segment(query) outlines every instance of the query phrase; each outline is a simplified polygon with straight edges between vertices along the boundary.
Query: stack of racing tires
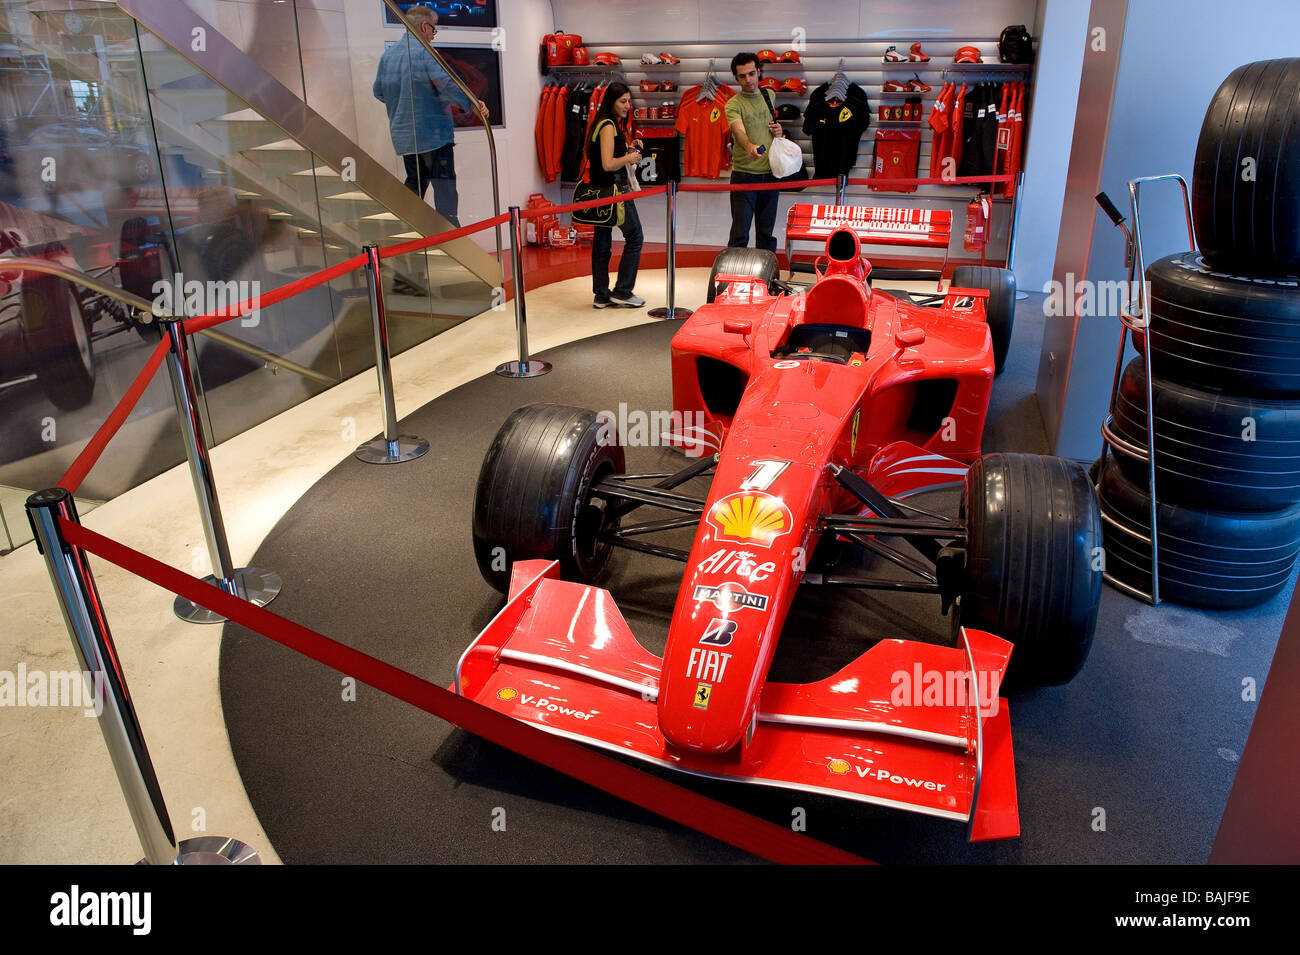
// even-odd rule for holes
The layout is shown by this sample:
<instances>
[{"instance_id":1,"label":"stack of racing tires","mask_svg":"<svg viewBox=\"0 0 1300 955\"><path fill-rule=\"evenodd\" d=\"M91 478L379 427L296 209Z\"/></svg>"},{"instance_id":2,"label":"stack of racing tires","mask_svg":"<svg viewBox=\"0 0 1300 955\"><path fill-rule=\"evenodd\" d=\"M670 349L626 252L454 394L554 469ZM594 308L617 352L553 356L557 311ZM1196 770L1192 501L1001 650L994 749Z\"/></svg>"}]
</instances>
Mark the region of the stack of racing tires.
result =
<instances>
[{"instance_id":1,"label":"stack of racing tires","mask_svg":"<svg viewBox=\"0 0 1300 955\"><path fill-rule=\"evenodd\" d=\"M1300 544L1300 57L1251 63L1232 71L1210 102L1197 146L1193 177L1193 216L1200 252L1166 256L1147 268L1161 598L1207 608L1251 607L1278 594L1288 584ZM1115 450L1100 467L1099 488L1105 527L1106 571L1116 580L1149 594L1151 585L1151 550L1140 537L1150 533L1148 464ZM1115 435L1145 448L1147 442L1146 380L1141 356L1124 369L1113 411Z\"/></svg>"}]
</instances>

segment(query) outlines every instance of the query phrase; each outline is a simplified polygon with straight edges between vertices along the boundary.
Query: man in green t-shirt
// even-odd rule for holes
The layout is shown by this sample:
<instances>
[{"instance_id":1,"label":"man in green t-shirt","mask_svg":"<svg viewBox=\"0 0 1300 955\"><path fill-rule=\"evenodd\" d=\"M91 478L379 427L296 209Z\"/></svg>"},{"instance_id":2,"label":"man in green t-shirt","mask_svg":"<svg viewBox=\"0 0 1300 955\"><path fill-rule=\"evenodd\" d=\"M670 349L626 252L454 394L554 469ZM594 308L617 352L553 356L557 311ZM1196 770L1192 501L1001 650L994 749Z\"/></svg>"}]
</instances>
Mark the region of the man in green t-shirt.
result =
<instances>
[{"instance_id":1,"label":"man in green t-shirt","mask_svg":"<svg viewBox=\"0 0 1300 955\"><path fill-rule=\"evenodd\" d=\"M761 68L754 53L745 52L736 55L731 62L732 72L741 89L726 103L725 112L732 136L731 180L733 184L774 182L767 151L775 137L784 136L782 128L774 119L769 104L774 107L775 94L760 88ZM748 245L751 222L755 224L755 247L776 251L774 230L780 190L758 190L754 191L732 191L730 195L732 222L729 240L729 247L744 247Z\"/></svg>"}]
</instances>

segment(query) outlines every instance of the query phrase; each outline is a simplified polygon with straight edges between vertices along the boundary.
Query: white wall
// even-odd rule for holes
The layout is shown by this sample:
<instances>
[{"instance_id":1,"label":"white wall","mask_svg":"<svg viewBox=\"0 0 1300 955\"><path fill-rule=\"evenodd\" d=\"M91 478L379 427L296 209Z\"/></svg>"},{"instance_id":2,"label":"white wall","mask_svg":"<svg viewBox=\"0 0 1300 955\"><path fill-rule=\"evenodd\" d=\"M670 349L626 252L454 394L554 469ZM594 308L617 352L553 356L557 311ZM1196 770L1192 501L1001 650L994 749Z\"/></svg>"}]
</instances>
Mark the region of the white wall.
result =
<instances>
[{"instance_id":1,"label":"white wall","mask_svg":"<svg viewBox=\"0 0 1300 955\"><path fill-rule=\"evenodd\" d=\"M1030 30L1041 39L1036 59L1034 84L1025 157L1026 172L1017 237L1014 267L1019 289L1040 291L1052 278L1066 182L1090 4L1082 0L1043 0L1039 13L1041 21Z\"/></svg>"},{"instance_id":2,"label":"white wall","mask_svg":"<svg viewBox=\"0 0 1300 955\"><path fill-rule=\"evenodd\" d=\"M1291 0L1237 0L1227 9L1220 0L1181 0L1174 15L1167 0L1130 0L1100 188L1128 215L1127 181L1135 177L1177 172L1191 182L1193 159L1204 113L1216 88L1233 69L1247 62L1296 55L1300 42L1300 5ZM1118 320L1110 316L1078 320L1067 392L1055 443L1057 453L1082 460L1094 460L1101 444L1098 429L1107 409L1119 334ZM1143 244L1147 262L1186 248L1187 241L1180 193L1175 184L1156 184L1143 193ZM1086 274L1091 281L1123 279L1123 236L1098 209Z\"/></svg>"}]
</instances>

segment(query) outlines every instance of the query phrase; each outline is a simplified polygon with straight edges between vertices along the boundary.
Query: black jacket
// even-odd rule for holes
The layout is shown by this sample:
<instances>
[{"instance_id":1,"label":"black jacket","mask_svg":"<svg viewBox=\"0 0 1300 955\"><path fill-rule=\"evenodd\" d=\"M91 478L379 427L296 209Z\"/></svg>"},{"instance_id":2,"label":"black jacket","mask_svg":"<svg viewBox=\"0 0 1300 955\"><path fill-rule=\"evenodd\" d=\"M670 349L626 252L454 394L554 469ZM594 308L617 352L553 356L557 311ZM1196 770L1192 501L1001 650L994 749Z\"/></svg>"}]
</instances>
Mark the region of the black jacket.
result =
<instances>
[{"instance_id":1,"label":"black jacket","mask_svg":"<svg viewBox=\"0 0 1300 955\"><path fill-rule=\"evenodd\" d=\"M860 140L870 122L870 105L865 92L856 84L850 84L847 89L845 102L836 106L827 105L826 98L830 83L824 83L813 91L804 115L803 131L812 138L815 178L826 178L849 174L856 163Z\"/></svg>"}]
</instances>

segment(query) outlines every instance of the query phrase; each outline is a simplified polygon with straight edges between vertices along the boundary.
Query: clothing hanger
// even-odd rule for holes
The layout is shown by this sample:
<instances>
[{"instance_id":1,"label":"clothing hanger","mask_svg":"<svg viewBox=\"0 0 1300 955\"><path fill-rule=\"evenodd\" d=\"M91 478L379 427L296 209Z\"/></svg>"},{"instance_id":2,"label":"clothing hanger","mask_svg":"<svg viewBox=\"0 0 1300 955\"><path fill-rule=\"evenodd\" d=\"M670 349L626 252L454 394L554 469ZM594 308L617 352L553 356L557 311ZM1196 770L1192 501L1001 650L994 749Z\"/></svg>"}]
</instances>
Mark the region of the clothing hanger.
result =
<instances>
[{"instance_id":1,"label":"clothing hanger","mask_svg":"<svg viewBox=\"0 0 1300 955\"><path fill-rule=\"evenodd\" d=\"M837 71L832 79L826 94L827 102L833 99L843 101L846 97L849 82L848 78L844 72L845 61L840 59Z\"/></svg>"},{"instance_id":2,"label":"clothing hanger","mask_svg":"<svg viewBox=\"0 0 1300 955\"><path fill-rule=\"evenodd\" d=\"M700 89L697 100L701 102L707 102L714 99L718 90L716 81L713 74L714 64L714 60L710 59L706 78Z\"/></svg>"}]
</instances>

